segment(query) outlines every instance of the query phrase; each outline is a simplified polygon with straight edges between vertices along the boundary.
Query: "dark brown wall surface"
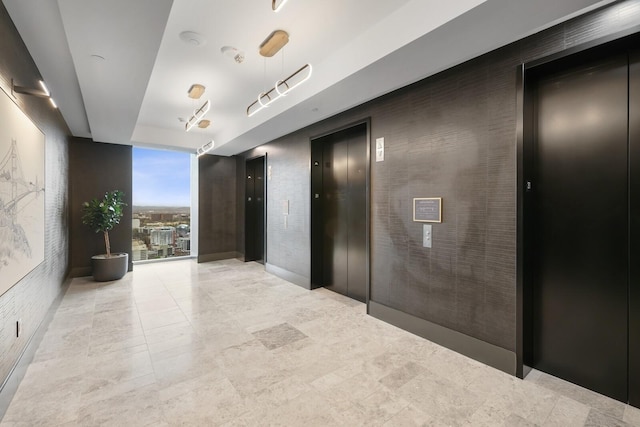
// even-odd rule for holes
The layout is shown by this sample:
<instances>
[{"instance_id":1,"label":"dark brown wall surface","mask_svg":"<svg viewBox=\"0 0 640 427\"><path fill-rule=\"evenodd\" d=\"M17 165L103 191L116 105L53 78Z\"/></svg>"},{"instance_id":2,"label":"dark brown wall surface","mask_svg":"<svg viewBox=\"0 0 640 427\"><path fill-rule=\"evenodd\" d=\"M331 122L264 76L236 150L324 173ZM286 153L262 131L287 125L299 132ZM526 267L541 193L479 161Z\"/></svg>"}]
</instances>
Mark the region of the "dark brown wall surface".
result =
<instances>
[{"instance_id":1,"label":"dark brown wall surface","mask_svg":"<svg viewBox=\"0 0 640 427\"><path fill-rule=\"evenodd\" d=\"M43 319L52 303L61 292L68 267L68 210L67 187L68 164L67 143L69 131L60 113L45 99L17 94L13 99L17 104L45 135L45 260L26 276L0 297L0 384L4 381ZM3 5L0 2L0 86L6 93L11 94L11 78L18 85L37 88L41 76ZM19 318L22 322L23 334L16 339L16 322ZM4 126L4 118L0 116L0 127ZM6 96L3 92L0 96Z\"/></svg>"},{"instance_id":2,"label":"dark brown wall surface","mask_svg":"<svg viewBox=\"0 0 640 427\"><path fill-rule=\"evenodd\" d=\"M124 192L127 205L120 223L109 232L111 252L129 252L129 271L132 267L132 146L98 143L86 138L72 138L69 144L69 162L70 166L69 185L70 220L70 259L72 276L85 276L91 274L91 256L105 253L105 248L103 235L95 232L82 223L82 204L94 198L102 198L107 191L120 190Z\"/></svg>"},{"instance_id":3,"label":"dark brown wall surface","mask_svg":"<svg viewBox=\"0 0 640 427\"><path fill-rule=\"evenodd\" d=\"M198 256L198 262L235 257L237 256L236 222L236 184L237 180L236 173L236 159L232 157L225 157L209 155L198 158L199 205Z\"/></svg>"},{"instance_id":4,"label":"dark brown wall surface","mask_svg":"<svg viewBox=\"0 0 640 427\"><path fill-rule=\"evenodd\" d=\"M518 65L631 28L640 21L640 0L618 2L504 47L326 120L242 154L245 159L266 151L273 175L267 181L267 263L309 279L310 272L310 138L371 117L371 156L375 160L375 139L385 137L386 161L371 164L371 300L512 351L516 348L516 81ZM413 197L443 197L443 223L433 225L433 249L422 248L422 223L413 223L411 207ZM283 227L282 200L290 200L288 227Z\"/></svg>"}]
</instances>

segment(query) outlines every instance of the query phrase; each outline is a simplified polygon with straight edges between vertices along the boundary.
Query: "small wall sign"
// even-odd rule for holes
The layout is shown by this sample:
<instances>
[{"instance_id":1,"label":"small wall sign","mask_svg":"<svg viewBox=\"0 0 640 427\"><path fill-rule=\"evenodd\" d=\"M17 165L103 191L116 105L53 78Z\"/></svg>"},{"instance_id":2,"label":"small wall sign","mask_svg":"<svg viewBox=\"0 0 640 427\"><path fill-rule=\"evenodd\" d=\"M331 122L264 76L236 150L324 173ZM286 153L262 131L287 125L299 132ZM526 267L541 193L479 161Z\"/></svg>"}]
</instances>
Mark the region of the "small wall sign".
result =
<instances>
[{"instance_id":1,"label":"small wall sign","mask_svg":"<svg viewBox=\"0 0 640 427\"><path fill-rule=\"evenodd\" d=\"M413 222L423 222L442 223L442 198L413 198Z\"/></svg>"}]
</instances>

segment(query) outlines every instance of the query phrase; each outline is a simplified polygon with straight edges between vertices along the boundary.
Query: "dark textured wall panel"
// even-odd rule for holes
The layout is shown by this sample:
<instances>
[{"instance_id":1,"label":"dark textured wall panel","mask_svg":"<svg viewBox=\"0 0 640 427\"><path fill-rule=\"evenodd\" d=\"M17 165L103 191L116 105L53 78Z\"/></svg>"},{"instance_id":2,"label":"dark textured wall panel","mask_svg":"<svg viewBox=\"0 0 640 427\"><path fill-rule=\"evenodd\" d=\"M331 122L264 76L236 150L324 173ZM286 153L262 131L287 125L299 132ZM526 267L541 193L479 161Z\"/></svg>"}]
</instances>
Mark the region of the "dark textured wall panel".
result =
<instances>
[{"instance_id":1,"label":"dark textured wall panel","mask_svg":"<svg viewBox=\"0 0 640 427\"><path fill-rule=\"evenodd\" d=\"M69 144L70 176L69 181L70 221L70 252L71 272L73 276L91 275L91 256L105 253L104 236L100 233L96 233L81 222L83 203L94 198L102 198L106 192L114 190L124 191L124 200L127 205L120 223L108 233L112 252L129 252L129 268L132 269L132 146L98 143L86 138L72 138Z\"/></svg>"},{"instance_id":2,"label":"dark textured wall panel","mask_svg":"<svg viewBox=\"0 0 640 427\"><path fill-rule=\"evenodd\" d=\"M268 262L308 278L310 254L309 229L310 138L370 117L372 148L376 138L385 137L385 162L371 162L371 300L515 352L516 337L516 68L521 62L534 60L630 28L640 22L640 0L620 2L554 27L299 131L245 154L250 157L258 150L267 150L269 164L273 166L273 177L268 182ZM433 249L422 248L422 224L411 221L412 197L443 197L444 222L433 226ZM284 229L281 200L291 200L291 215L288 229Z\"/></svg>"},{"instance_id":3,"label":"dark textured wall panel","mask_svg":"<svg viewBox=\"0 0 640 427\"><path fill-rule=\"evenodd\" d=\"M207 259L207 256L232 253L236 253L237 249L236 232L236 213L237 209L236 202L236 158L205 155L198 158L199 206L198 255L199 259Z\"/></svg>"},{"instance_id":4,"label":"dark textured wall panel","mask_svg":"<svg viewBox=\"0 0 640 427\"><path fill-rule=\"evenodd\" d=\"M68 269L68 219L67 178L69 168L67 146L69 131L58 110L53 109L48 101L35 97L18 95L14 99L20 107L45 134L45 260L25 277L0 297L0 382L4 381L49 308L62 289L62 285ZM6 93L11 93L11 78L15 79L19 85L37 87L40 75L3 5L0 3L0 86ZM16 338L16 322L19 318L23 323L23 333L20 338Z\"/></svg>"}]
</instances>

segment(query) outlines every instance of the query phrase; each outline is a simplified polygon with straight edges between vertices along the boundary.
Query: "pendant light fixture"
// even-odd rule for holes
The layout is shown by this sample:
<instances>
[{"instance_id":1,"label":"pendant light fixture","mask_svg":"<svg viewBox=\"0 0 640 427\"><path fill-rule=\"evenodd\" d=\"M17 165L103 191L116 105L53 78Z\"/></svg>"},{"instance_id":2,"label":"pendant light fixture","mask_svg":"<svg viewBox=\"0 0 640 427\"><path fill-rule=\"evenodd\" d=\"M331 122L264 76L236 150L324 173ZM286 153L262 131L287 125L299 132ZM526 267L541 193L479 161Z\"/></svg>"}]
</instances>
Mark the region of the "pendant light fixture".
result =
<instances>
[{"instance_id":1,"label":"pendant light fixture","mask_svg":"<svg viewBox=\"0 0 640 427\"><path fill-rule=\"evenodd\" d=\"M259 94L257 100L248 106L246 112L247 116L250 117L268 106L273 102L281 97L285 96L292 90L309 79L312 73L312 67L310 64L306 64L295 72L285 79L276 82L273 88L266 92Z\"/></svg>"},{"instance_id":2,"label":"pendant light fixture","mask_svg":"<svg viewBox=\"0 0 640 427\"><path fill-rule=\"evenodd\" d=\"M207 143L202 146L203 147L198 148L196 153L198 158L199 157L205 154L210 151L214 148L215 144L214 140L212 140Z\"/></svg>"},{"instance_id":3,"label":"pendant light fixture","mask_svg":"<svg viewBox=\"0 0 640 427\"><path fill-rule=\"evenodd\" d=\"M288 0L272 0L272 10L273 12L277 12L280 11L287 1Z\"/></svg>"},{"instance_id":4,"label":"pendant light fixture","mask_svg":"<svg viewBox=\"0 0 640 427\"><path fill-rule=\"evenodd\" d=\"M201 107L194 111L192 116L189 118L185 124L185 131L188 132L201 121L210 108L210 102L208 99Z\"/></svg>"}]
</instances>

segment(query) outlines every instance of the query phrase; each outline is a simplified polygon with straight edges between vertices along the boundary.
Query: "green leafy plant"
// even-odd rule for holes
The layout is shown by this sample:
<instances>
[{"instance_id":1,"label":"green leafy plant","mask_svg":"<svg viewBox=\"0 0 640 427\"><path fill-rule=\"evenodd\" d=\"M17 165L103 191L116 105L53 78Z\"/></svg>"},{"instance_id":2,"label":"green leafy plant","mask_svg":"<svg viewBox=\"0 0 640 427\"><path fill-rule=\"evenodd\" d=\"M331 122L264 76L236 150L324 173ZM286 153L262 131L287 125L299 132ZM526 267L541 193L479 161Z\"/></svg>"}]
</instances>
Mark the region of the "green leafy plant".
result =
<instances>
[{"instance_id":1,"label":"green leafy plant","mask_svg":"<svg viewBox=\"0 0 640 427\"><path fill-rule=\"evenodd\" d=\"M104 236L107 257L111 256L109 237L108 231L114 228L120 221L123 215L123 208L127 205L123 201L124 193L118 190L107 192L101 200L95 198L88 202L83 202L82 214L82 223L94 229L96 233L102 232Z\"/></svg>"}]
</instances>

